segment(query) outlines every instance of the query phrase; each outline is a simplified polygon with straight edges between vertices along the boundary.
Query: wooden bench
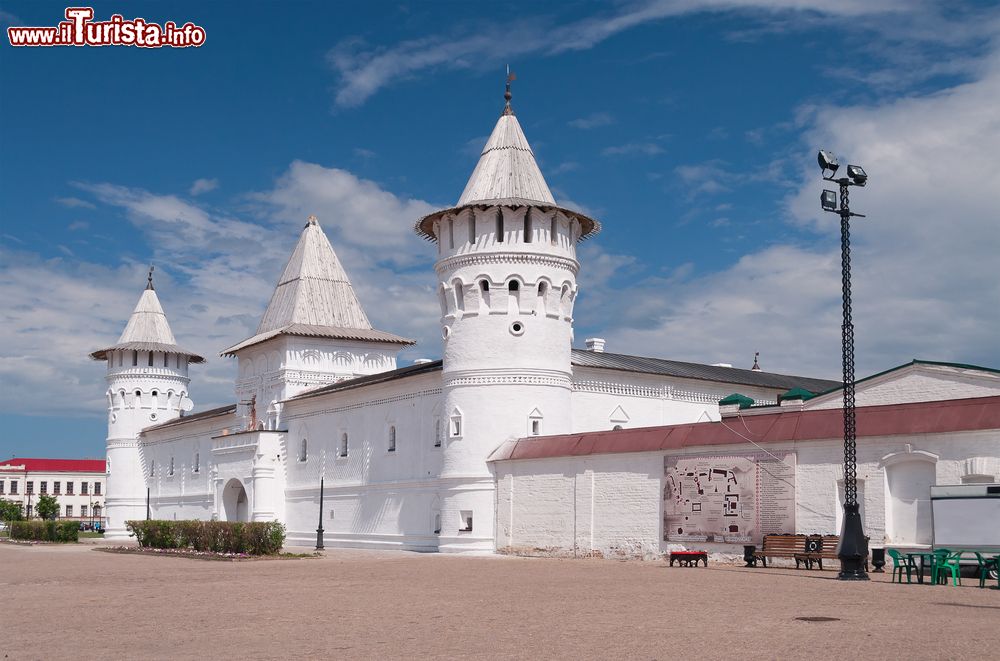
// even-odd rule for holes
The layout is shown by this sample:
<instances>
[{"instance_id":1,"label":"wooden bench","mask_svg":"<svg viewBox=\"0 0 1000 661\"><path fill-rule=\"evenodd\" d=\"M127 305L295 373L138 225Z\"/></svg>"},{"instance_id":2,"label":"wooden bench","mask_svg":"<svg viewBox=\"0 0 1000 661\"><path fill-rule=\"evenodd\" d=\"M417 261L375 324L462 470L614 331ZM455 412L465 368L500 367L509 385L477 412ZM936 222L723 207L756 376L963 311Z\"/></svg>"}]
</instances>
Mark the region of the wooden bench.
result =
<instances>
[{"instance_id":1,"label":"wooden bench","mask_svg":"<svg viewBox=\"0 0 1000 661\"><path fill-rule=\"evenodd\" d=\"M812 569L815 562L819 569L823 570L823 560L837 560L840 537L836 535L775 534L777 535L765 535L763 541L763 550L753 552L754 560L761 560L766 569L768 557L780 557L795 559L797 569L804 564L807 569ZM868 569L868 558L865 557L865 568Z\"/></svg>"},{"instance_id":2,"label":"wooden bench","mask_svg":"<svg viewBox=\"0 0 1000 661\"><path fill-rule=\"evenodd\" d=\"M774 557L790 558L796 560L796 569L806 560L802 557L806 552L805 543L806 535L782 534L774 535L765 535L763 539L762 550L753 552L755 560L761 560L765 569L767 565L767 558Z\"/></svg>"}]
</instances>

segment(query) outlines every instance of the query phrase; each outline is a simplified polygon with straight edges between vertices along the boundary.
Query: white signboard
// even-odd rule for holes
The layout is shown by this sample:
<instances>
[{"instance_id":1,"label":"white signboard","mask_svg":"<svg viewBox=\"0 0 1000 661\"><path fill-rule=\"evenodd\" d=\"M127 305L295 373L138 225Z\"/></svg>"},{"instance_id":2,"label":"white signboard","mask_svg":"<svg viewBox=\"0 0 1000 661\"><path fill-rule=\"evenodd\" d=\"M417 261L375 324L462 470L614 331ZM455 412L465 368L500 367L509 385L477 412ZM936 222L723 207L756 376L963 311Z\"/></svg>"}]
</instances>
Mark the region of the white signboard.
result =
<instances>
[{"instance_id":1,"label":"white signboard","mask_svg":"<svg viewBox=\"0 0 1000 661\"><path fill-rule=\"evenodd\" d=\"M764 534L795 533L795 454L789 452L771 453L749 453L740 455L665 457L663 495L663 540L675 542L760 543Z\"/></svg>"}]
</instances>

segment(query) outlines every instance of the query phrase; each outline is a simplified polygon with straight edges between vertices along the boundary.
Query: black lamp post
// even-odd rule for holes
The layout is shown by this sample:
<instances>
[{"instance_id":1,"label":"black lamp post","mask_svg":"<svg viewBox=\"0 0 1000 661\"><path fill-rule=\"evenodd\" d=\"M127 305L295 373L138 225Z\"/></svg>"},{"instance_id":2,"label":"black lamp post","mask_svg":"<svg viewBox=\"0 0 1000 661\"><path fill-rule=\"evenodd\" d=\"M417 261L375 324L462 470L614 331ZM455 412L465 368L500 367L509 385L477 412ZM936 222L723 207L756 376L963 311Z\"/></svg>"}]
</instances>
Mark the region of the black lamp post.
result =
<instances>
[{"instance_id":1,"label":"black lamp post","mask_svg":"<svg viewBox=\"0 0 1000 661\"><path fill-rule=\"evenodd\" d=\"M323 516L324 494L324 478L321 477L320 489L319 512L319 519L318 523L316 545L316 550L324 550L324 545L323 537L324 531L322 522Z\"/></svg>"},{"instance_id":2,"label":"black lamp post","mask_svg":"<svg viewBox=\"0 0 1000 661\"><path fill-rule=\"evenodd\" d=\"M854 186L866 186L867 175L861 166L851 165L847 166L847 176L835 178L839 163L832 153L821 150L818 154L818 161L823 173L823 179L839 185L839 209L837 192L825 189L821 195L821 205L824 211L839 214L841 222L843 322L842 327L843 404L844 424L844 472L845 494L843 525L837 554L841 563L840 580L869 580L864 564L868 554L868 545L865 537L857 499L856 424L855 399L854 333L851 304L850 217L865 217L851 212L849 206L849 187Z\"/></svg>"}]
</instances>

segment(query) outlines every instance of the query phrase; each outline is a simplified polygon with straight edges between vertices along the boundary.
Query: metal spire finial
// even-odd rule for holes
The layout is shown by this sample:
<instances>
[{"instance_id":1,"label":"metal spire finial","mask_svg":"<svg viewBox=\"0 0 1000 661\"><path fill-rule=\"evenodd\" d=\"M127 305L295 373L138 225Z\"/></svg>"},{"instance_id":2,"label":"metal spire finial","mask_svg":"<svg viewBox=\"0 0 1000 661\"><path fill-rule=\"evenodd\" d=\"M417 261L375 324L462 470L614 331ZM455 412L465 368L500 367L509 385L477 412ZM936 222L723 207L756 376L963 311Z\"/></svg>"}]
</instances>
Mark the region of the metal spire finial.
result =
<instances>
[{"instance_id":1,"label":"metal spire finial","mask_svg":"<svg viewBox=\"0 0 1000 661\"><path fill-rule=\"evenodd\" d=\"M751 371L762 371L759 365L758 359L759 357L759 352L755 352L754 362Z\"/></svg>"},{"instance_id":2,"label":"metal spire finial","mask_svg":"<svg viewBox=\"0 0 1000 661\"><path fill-rule=\"evenodd\" d=\"M511 90L511 82L516 79L516 75L510 71L509 65L507 65L507 72L505 94L504 93L505 105L503 115L514 115L510 102L512 97Z\"/></svg>"},{"instance_id":3,"label":"metal spire finial","mask_svg":"<svg viewBox=\"0 0 1000 661\"><path fill-rule=\"evenodd\" d=\"M154 267L151 265L149 268L147 279L147 283L146 290L154 290L153 281L153 275Z\"/></svg>"}]
</instances>

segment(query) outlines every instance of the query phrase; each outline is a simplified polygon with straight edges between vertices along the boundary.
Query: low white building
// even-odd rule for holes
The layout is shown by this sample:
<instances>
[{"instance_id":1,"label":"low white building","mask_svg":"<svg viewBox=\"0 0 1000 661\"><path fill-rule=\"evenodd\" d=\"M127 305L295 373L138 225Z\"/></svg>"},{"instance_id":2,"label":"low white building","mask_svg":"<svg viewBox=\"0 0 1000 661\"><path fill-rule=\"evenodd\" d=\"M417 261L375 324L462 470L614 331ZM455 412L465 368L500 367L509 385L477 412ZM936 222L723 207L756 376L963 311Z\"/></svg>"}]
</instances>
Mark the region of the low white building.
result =
<instances>
[{"instance_id":1,"label":"low white building","mask_svg":"<svg viewBox=\"0 0 1000 661\"><path fill-rule=\"evenodd\" d=\"M794 394L777 405L741 408L739 404L724 406L720 421L523 439L504 444L491 457L497 480L497 549L513 553L647 555L663 553L672 543L731 553L769 533L840 534L844 496L842 392L839 388L808 400ZM857 452L858 498L865 531L874 546L922 547L931 544L930 486L1000 482L1000 372L974 366L915 361L857 382ZM1000 520L982 523L1000 529Z\"/></svg>"},{"instance_id":2,"label":"low white building","mask_svg":"<svg viewBox=\"0 0 1000 661\"><path fill-rule=\"evenodd\" d=\"M105 461L86 459L13 458L0 463L0 498L22 504L22 512L29 518L36 516L37 499L46 494L55 497L59 505L59 518L74 519L89 523L101 523L104 515L105 481Z\"/></svg>"},{"instance_id":3,"label":"low white building","mask_svg":"<svg viewBox=\"0 0 1000 661\"><path fill-rule=\"evenodd\" d=\"M236 358L236 404L191 414L188 366L203 359L178 346L150 281L118 342L91 355L107 362L109 535L125 535L125 520L144 517L147 492L153 517L283 521L291 543L311 544L321 522L327 545L448 551L490 552L513 544L503 523L510 514L510 481L487 458L518 438L720 420L719 400L737 392L768 404L797 387L816 394L838 386L837 382L745 369L611 353L597 337L586 341L587 349L574 349L573 316L580 268L575 245L600 231L598 221L555 203L511 106L507 103L456 206L416 219L416 232L435 244L443 360L397 367L397 353L412 341L372 327L332 246L313 216L307 222L253 336L221 351ZM630 488L625 469L608 475L607 499ZM658 523L638 536L644 545L661 534ZM518 503L531 503L532 492L515 487ZM564 517L560 500L543 516ZM651 486L659 473L644 467Z\"/></svg>"}]
</instances>

